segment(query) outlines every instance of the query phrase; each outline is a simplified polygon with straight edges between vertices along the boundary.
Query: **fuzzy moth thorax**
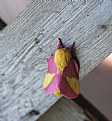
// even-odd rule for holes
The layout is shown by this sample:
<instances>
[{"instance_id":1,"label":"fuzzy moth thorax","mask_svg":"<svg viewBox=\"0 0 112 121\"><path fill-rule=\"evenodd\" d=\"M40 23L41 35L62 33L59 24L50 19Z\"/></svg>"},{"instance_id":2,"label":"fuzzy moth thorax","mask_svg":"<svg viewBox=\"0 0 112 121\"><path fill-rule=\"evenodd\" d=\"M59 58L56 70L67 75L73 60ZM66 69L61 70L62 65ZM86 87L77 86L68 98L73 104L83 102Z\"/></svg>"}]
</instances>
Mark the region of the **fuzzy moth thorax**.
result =
<instances>
[{"instance_id":1,"label":"fuzzy moth thorax","mask_svg":"<svg viewBox=\"0 0 112 121\"><path fill-rule=\"evenodd\" d=\"M54 56L54 60L57 68L59 72L62 72L64 69L68 64L71 58L71 54L70 51L65 48L60 48L62 49L57 49Z\"/></svg>"}]
</instances>

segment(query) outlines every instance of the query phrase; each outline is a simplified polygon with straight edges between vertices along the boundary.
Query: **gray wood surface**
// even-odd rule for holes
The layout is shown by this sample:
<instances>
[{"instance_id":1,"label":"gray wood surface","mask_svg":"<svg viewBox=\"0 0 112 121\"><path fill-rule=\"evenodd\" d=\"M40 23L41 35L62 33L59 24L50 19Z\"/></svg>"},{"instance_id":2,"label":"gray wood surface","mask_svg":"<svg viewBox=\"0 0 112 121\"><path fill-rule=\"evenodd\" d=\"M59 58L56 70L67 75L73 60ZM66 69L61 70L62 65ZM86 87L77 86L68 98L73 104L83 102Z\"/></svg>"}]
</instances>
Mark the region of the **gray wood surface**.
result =
<instances>
[{"instance_id":1,"label":"gray wood surface","mask_svg":"<svg viewBox=\"0 0 112 121\"><path fill-rule=\"evenodd\" d=\"M110 0L76 1L72 2L68 1L52 1L46 1L32 0L25 10L10 24L0 33L0 121L25 121L27 118L27 121L33 121L38 118L56 102L59 98L52 95L48 95L43 93L42 85L44 78L45 73L47 69L47 59L51 54L55 52L57 43L57 38L60 37L63 41L66 46L70 46L72 42L76 41L76 49L77 55L80 61L80 67L81 65L80 74L80 80L90 72L94 68L106 57L112 52L112 1ZM34 109L40 111L39 115L31 115L29 112Z\"/></svg>"}]
</instances>

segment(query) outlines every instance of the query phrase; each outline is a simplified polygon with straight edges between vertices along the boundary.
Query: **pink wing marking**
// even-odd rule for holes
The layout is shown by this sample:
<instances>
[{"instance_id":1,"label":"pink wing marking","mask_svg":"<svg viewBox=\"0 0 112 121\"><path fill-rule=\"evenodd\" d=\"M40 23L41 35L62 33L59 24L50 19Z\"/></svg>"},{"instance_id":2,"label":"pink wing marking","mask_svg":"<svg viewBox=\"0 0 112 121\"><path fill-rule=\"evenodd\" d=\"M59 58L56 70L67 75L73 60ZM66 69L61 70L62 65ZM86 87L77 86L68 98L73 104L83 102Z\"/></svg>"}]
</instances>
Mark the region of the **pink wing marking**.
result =
<instances>
[{"instance_id":1,"label":"pink wing marking","mask_svg":"<svg viewBox=\"0 0 112 121\"><path fill-rule=\"evenodd\" d=\"M53 93L57 88L56 81L57 80L57 76L55 76L52 80L48 87L44 88L44 91L49 94Z\"/></svg>"},{"instance_id":2,"label":"pink wing marking","mask_svg":"<svg viewBox=\"0 0 112 121\"><path fill-rule=\"evenodd\" d=\"M48 61L48 69L47 73L55 73L55 74L54 78L53 78L48 86L49 87L44 88L44 91L49 94L54 93L55 90L58 89L59 81L60 83L61 75L59 74L57 74L57 68L54 61L54 56L51 56Z\"/></svg>"},{"instance_id":3,"label":"pink wing marking","mask_svg":"<svg viewBox=\"0 0 112 121\"><path fill-rule=\"evenodd\" d=\"M69 85L65 77L63 75L63 78L60 84L59 85L59 89L61 93L62 94L66 97L69 98L73 99L71 98L77 98L78 96L72 89Z\"/></svg>"},{"instance_id":4,"label":"pink wing marking","mask_svg":"<svg viewBox=\"0 0 112 121\"><path fill-rule=\"evenodd\" d=\"M48 61L48 68L47 72L50 73L56 73L57 72L57 68L54 61L54 55L50 57Z\"/></svg>"},{"instance_id":5,"label":"pink wing marking","mask_svg":"<svg viewBox=\"0 0 112 121\"><path fill-rule=\"evenodd\" d=\"M74 98L78 97L78 94L75 93L68 83L66 79L67 76L73 78L71 77L78 78L78 73L77 68L75 64L73 58L65 69L64 68L62 79L60 81L59 86L58 86L60 91L65 97L70 98Z\"/></svg>"},{"instance_id":6,"label":"pink wing marking","mask_svg":"<svg viewBox=\"0 0 112 121\"><path fill-rule=\"evenodd\" d=\"M78 76L77 66L75 64L73 59L71 59L71 60L66 68L64 69L63 74L65 76L73 77L77 78Z\"/></svg>"},{"instance_id":7,"label":"pink wing marking","mask_svg":"<svg viewBox=\"0 0 112 121\"><path fill-rule=\"evenodd\" d=\"M57 74L52 80L48 87L44 89L45 92L49 94L54 93L54 91L58 89L58 86L62 77L62 76Z\"/></svg>"},{"instance_id":8,"label":"pink wing marking","mask_svg":"<svg viewBox=\"0 0 112 121\"><path fill-rule=\"evenodd\" d=\"M75 66L78 74L79 71L79 69L78 65L74 59Z\"/></svg>"}]
</instances>

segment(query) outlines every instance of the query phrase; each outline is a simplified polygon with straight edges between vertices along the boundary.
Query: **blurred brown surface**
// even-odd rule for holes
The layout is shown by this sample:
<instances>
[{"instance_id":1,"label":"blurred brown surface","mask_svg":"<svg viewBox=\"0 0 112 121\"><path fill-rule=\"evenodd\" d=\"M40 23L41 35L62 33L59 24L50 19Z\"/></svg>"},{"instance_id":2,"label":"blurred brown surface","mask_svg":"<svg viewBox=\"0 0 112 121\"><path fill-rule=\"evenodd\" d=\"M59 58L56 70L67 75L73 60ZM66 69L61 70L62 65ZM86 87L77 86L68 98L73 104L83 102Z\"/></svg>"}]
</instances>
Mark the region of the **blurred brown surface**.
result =
<instances>
[{"instance_id":1,"label":"blurred brown surface","mask_svg":"<svg viewBox=\"0 0 112 121\"><path fill-rule=\"evenodd\" d=\"M62 98L54 105L52 105L54 106L50 108L45 114L40 117L41 118L37 120L39 121L98 121L97 119L88 112L84 112L86 111L83 109L76 103L72 100L64 98Z\"/></svg>"},{"instance_id":2,"label":"blurred brown surface","mask_svg":"<svg viewBox=\"0 0 112 121\"><path fill-rule=\"evenodd\" d=\"M81 91L82 95L98 109L101 113L111 121L112 121L112 103L111 105L112 101L112 55L111 55L108 57L96 68L82 80L81 81Z\"/></svg>"}]
</instances>

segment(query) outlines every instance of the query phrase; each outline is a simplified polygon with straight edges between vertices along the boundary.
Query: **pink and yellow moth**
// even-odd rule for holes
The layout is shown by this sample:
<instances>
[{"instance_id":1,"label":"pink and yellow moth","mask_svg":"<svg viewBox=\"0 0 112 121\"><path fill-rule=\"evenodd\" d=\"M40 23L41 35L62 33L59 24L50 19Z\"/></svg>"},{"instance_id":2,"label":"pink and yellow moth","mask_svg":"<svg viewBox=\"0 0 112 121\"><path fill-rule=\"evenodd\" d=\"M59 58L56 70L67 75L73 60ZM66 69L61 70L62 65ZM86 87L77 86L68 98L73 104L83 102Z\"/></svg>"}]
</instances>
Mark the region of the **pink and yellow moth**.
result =
<instances>
[{"instance_id":1,"label":"pink and yellow moth","mask_svg":"<svg viewBox=\"0 0 112 121\"><path fill-rule=\"evenodd\" d=\"M51 56L48 60L48 69L46 74L45 77L43 85L44 91L45 93L50 94L54 93L54 95L58 96L63 95L64 97L71 98L76 98L78 97L80 92L79 75L78 76L79 71L79 67L76 61L73 57L73 50L75 43L75 42L73 43L69 49L68 49L64 47L62 42L60 38L59 38L58 42L58 46L56 51L55 54Z\"/></svg>"}]
</instances>

